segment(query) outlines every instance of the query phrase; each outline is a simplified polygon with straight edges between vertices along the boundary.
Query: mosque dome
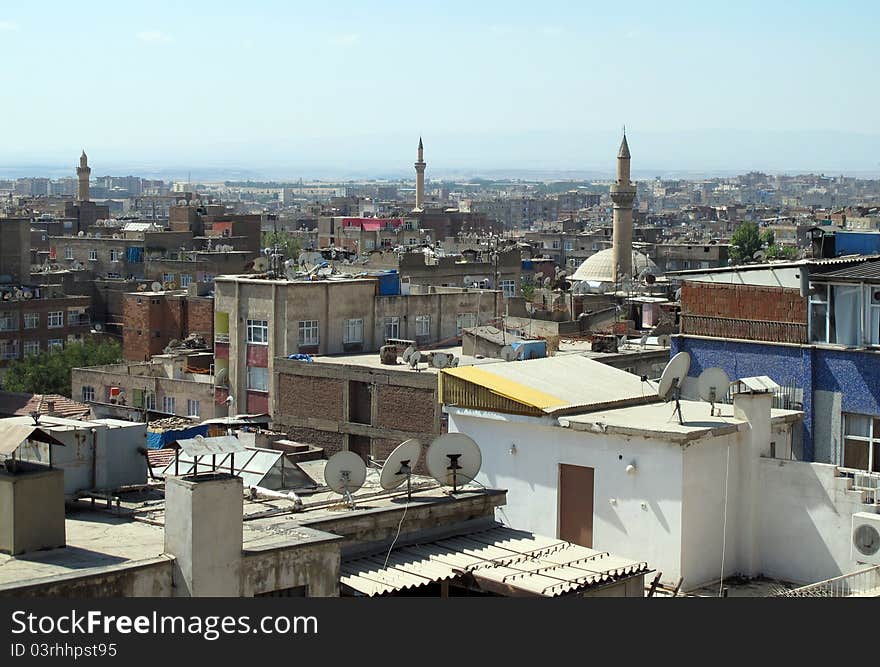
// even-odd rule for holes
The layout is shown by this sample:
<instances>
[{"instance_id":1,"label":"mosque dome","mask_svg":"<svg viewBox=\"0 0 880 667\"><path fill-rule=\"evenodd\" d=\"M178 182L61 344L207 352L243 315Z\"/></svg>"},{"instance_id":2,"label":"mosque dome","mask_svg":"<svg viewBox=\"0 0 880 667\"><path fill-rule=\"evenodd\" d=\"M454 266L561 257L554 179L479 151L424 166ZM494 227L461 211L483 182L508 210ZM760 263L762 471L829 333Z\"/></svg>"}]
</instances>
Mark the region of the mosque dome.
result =
<instances>
[{"instance_id":1,"label":"mosque dome","mask_svg":"<svg viewBox=\"0 0 880 667\"><path fill-rule=\"evenodd\" d=\"M591 283L613 283L613 248L608 248L594 254L585 260L568 279L576 281L587 281ZM645 272L658 276L662 274L656 264L646 255L633 249L632 254L632 263L634 275L638 276Z\"/></svg>"}]
</instances>

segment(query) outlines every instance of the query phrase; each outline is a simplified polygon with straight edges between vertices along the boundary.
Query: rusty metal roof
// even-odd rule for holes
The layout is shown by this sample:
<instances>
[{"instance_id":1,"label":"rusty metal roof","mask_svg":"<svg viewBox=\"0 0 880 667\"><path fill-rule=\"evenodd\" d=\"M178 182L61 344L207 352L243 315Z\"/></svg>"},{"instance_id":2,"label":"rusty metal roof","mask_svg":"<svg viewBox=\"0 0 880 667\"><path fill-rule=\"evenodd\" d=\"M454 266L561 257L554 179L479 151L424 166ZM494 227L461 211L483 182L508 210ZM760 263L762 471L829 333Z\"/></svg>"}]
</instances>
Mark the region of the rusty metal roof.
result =
<instances>
[{"instance_id":1,"label":"rusty metal roof","mask_svg":"<svg viewBox=\"0 0 880 667\"><path fill-rule=\"evenodd\" d=\"M0 421L0 454L7 455L13 452L26 441L29 440L46 443L53 446L65 446L64 443L54 437L44 430L35 425L31 425L18 423L10 423L5 421Z\"/></svg>"},{"instance_id":2,"label":"rusty metal roof","mask_svg":"<svg viewBox=\"0 0 880 667\"><path fill-rule=\"evenodd\" d=\"M341 584L367 596L382 595L402 590L412 589L461 577L469 577L484 590L516 595L551 597L585 590L649 572L647 563L630 560L561 540L497 525L488 529L432 542L401 547L392 551L354 559L341 564Z\"/></svg>"}]
</instances>

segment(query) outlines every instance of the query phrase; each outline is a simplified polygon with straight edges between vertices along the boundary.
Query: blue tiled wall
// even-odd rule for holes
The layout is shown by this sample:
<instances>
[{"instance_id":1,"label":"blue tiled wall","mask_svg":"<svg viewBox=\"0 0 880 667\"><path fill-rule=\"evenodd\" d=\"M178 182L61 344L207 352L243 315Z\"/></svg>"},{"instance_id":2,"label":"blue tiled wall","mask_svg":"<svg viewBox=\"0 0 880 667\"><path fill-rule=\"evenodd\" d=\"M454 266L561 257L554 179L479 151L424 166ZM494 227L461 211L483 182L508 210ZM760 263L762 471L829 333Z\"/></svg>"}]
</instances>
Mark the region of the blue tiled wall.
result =
<instances>
[{"instance_id":1,"label":"blue tiled wall","mask_svg":"<svg viewBox=\"0 0 880 667\"><path fill-rule=\"evenodd\" d=\"M880 416L880 353L856 350L820 348L805 345L801 346L773 345L760 342L729 341L722 339L705 339L676 336L672 338L672 354L685 350L691 354L690 376L697 377L704 369L715 366L723 368L731 378L767 375L781 385L794 384L804 389L804 425L803 438L804 458L814 460L813 436L815 420L828 418L828 415L815 415L813 409L813 391L839 392L842 396L841 405L843 411Z\"/></svg>"}]
</instances>

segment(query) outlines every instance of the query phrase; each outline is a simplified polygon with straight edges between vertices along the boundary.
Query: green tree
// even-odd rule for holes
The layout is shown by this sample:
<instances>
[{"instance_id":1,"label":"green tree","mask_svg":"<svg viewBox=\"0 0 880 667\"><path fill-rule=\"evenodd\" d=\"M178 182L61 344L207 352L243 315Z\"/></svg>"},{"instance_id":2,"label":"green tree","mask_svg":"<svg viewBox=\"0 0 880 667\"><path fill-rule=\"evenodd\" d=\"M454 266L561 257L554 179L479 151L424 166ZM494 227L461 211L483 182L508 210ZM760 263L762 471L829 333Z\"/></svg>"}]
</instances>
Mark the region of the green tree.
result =
<instances>
[{"instance_id":1,"label":"green tree","mask_svg":"<svg viewBox=\"0 0 880 667\"><path fill-rule=\"evenodd\" d=\"M122 359L121 345L114 341L97 342L88 340L81 343L70 343L62 350L54 350L24 357L11 363L5 378L5 389L10 391L32 393L51 393L71 397L71 370L74 368L119 363Z\"/></svg>"},{"instance_id":2,"label":"green tree","mask_svg":"<svg viewBox=\"0 0 880 667\"><path fill-rule=\"evenodd\" d=\"M730 256L734 261L739 262L751 260L756 252L762 249L762 240L758 231L758 225L753 222L744 222L736 228L731 238Z\"/></svg>"},{"instance_id":3,"label":"green tree","mask_svg":"<svg viewBox=\"0 0 880 667\"><path fill-rule=\"evenodd\" d=\"M760 237L763 244L768 248L775 245L775 231L771 229L767 229L761 233Z\"/></svg>"},{"instance_id":4,"label":"green tree","mask_svg":"<svg viewBox=\"0 0 880 667\"><path fill-rule=\"evenodd\" d=\"M282 231L276 232L269 231L263 232L261 240L263 249L278 245L281 249L286 258L296 260L301 252L301 244L299 239L288 232Z\"/></svg>"}]
</instances>

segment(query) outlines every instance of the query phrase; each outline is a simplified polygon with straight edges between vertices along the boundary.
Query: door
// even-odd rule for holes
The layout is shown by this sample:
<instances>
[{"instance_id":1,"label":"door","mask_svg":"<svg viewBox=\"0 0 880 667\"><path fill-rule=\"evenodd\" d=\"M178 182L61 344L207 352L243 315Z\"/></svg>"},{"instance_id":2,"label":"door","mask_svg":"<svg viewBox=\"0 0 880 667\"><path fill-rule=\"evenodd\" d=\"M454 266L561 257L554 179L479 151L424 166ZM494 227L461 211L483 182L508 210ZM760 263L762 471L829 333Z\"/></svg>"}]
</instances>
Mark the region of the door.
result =
<instances>
[{"instance_id":1,"label":"door","mask_svg":"<svg viewBox=\"0 0 880 667\"><path fill-rule=\"evenodd\" d=\"M593 541L594 476L594 468L565 464L560 464L559 479L558 512L559 538L586 547L592 547Z\"/></svg>"}]
</instances>

